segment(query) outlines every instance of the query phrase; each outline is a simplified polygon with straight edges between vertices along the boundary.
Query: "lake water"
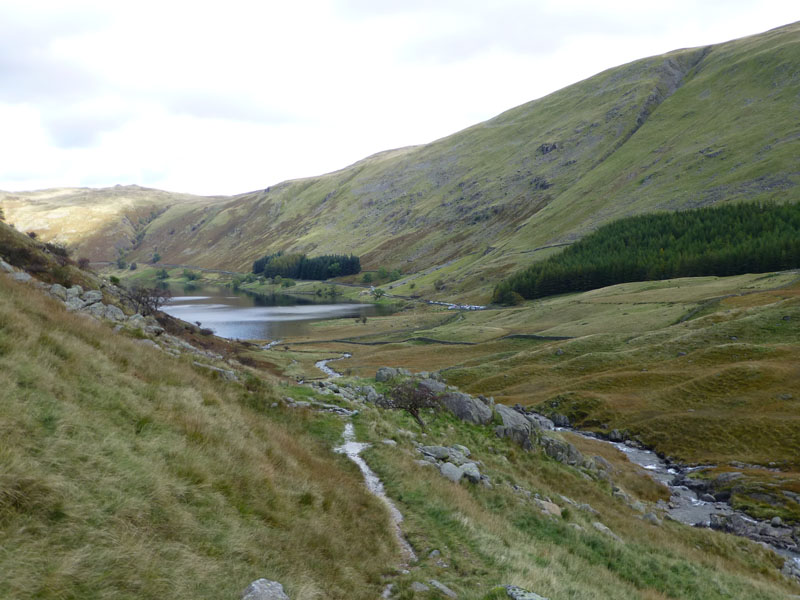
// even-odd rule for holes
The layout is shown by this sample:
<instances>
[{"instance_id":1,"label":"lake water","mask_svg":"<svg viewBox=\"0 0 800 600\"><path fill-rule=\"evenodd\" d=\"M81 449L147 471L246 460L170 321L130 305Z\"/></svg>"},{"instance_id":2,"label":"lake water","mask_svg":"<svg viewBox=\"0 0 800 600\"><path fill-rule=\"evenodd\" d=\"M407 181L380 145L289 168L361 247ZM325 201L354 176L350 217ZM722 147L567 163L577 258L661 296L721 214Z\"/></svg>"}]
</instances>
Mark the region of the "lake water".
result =
<instances>
[{"instance_id":1,"label":"lake water","mask_svg":"<svg viewBox=\"0 0 800 600\"><path fill-rule=\"evenodd\" d=\"M194 323L200 322L202 328L211 328L217 336L233 339L258 340L275 340L302 335L308 332L308 324L315 321L337 318L353 318L377 315L376 305L370 304L320 302L317 297L280 294L270 295L259 295L233 291L225 288L199 287L195 288L172 288L173 298L161 309L166 313L187 322Z\"/></svg>"}]
</instances>

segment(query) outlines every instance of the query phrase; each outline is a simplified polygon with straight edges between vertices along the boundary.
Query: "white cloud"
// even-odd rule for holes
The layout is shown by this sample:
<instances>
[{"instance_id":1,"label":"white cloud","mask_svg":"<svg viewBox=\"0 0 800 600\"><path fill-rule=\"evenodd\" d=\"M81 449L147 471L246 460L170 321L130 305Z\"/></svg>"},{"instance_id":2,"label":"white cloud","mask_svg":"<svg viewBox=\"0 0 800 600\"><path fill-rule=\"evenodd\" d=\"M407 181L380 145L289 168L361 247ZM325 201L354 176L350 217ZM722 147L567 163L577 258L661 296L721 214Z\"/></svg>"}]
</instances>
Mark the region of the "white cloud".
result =
<instances>
[{"instance_id":1,"label":"white cloud","mask_svg":"<svg viewBox=\"0 0 800 600\"><path fill-rule=\"evenodd\" d=\"M623 62L687 46L709 44L757 32L798 19L793 3L730 1L651 3L619 2L500 0L490 3L475 0L397 1L336 0L295 3L231 1L224 3L144 0L134 3L5 1L0 8L0 124L9 143L0 153L0 189L131 183L197 193L234 193L266 187L285 179L328 172L383 149L431 141Z\"/></svg>"}]
</instances>

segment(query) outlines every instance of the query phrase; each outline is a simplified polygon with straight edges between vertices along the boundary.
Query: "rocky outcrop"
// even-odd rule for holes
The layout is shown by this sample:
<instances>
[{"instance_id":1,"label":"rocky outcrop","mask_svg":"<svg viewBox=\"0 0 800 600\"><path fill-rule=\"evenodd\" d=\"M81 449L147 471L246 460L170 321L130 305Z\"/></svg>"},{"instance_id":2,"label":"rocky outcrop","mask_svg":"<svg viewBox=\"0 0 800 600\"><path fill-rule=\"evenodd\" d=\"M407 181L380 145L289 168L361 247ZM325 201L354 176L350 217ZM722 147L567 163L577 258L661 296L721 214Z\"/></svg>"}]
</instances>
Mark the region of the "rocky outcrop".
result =
<instances>
[{"instance_id":1,"label":"rocky outcrop","mask_svg":"<svg viewBox=\"0 0 800 600\"><path fill-rule=\"evenodd\" d=\"M441 398L442 405L459 419L468 422L479 425L484 425L490 423L493 417L493 411L489 406L480 400L462 392L455 391L451 391L444 394Z\"/></svg>"},{"instance_id":2,"label":"rocky outcrop","mask_svg":"<svg viewBox=\"0 0 800 600\"><path fill-rule=\"evenodd\" d=\"M509 598L513 600L548 600L548 599L537 594L516 586L508 585L504 587Z\"/></svg>"},{"instance_id":3,"label":"rocky outcrop","mask_svg":"<svg viewBox=\"0 0 800 600\"><path fill-rule=\"evenodd\" d=\"M239 600L290 600L284 591L282 584L262 578L252 582L244 591Z\"/></svg>"},{"instance_id":4,"label":"rocky outcrop","mask_svg":"<svg viewBox=\"0 0 800 600\"><path fill-rule=\"evenodd\" d=\"M573 445L566 441L547 436L542 436L540 440L540 444L547 455L559 462L573 466L581 466L584 462L584 457Z\"/></svg>"},{"instance_id":5,"label":"rocky outcrop","mask_svg":"<svg viewBox=\"0 0 800 600\"><path fill-rule=\"evenodd\" d=\"M532 445L530 436L532 427L530 422L525 416L516 410L502 404L495 404L495 410L501 419L503 424L495 428L495 434L499 437L508 437L517 443L525 449L531 449Z\"/></svg>"}]
</instances>

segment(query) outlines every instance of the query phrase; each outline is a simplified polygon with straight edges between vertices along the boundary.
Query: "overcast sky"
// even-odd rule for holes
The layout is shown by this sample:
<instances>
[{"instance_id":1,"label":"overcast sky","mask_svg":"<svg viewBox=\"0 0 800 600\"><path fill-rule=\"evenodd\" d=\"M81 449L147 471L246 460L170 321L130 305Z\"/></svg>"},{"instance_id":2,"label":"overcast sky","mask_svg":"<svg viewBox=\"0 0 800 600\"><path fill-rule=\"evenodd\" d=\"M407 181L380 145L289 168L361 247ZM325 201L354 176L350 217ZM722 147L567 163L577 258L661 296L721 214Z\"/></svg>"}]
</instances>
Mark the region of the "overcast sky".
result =
<instances>
[{"instance_id":1,"label":"overcast sky","mask_svg":"<svg viewBox=\"0 0 800 600\"><path fill-rule=\"evenodd\" d=\"M430 142L616 65L674 49L725 41L800 20L800 7L796 1L674 0L667 2L568 0L325 0L148 2L0 0L0 190L25 190L49 187L130 184L201 194L231 194L263 188L287 179L334 171L380 150Z\"/></svg>"}]
</instances>

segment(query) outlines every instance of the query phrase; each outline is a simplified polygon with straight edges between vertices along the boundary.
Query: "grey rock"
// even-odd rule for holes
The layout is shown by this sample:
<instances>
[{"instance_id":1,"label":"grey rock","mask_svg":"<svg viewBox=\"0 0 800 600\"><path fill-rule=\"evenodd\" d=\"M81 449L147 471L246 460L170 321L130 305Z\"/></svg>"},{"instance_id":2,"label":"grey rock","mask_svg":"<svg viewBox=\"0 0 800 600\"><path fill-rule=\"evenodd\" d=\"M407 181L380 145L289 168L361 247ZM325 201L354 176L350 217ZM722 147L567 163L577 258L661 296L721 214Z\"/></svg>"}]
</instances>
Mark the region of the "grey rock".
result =
<instances>
[{"instance_id":1,"label":"grey rock","mask_svg":"<svg viewBox=\"0 0 800 600\"><path fill-rule=\"evenodd\" d=\"M112 305L106 305L105 312L105 318L112 321L116 322L125 321L126 317L122 310L116 306Z\"/></svg>"},{"instance_id":2,"label":"grey rock","mask_svg":"<svg viewBox=\"0 0 800 600\"><path fill-rule=\"evenodd\" d=\"M380 394L371 386L362 386L362 392L367 402L373 403L377 402L380 398Z\"/></svg>"},{"instance_id":3,"label":"grey rock","mask_svg":"<svg viewBox=\"0 0 800 600\"><path fill-rule=\"evenodd\" d=\"M429 586L421 582L417 582L415 581L410 585L410 589L415 592L426 592L430 590Z\"/></svg>"},{"instance_id":4,"label":"grey rock","mask_svg":"<svg viewBox=\"0 0 800 600\"><path fill-rule=\"evenodd\" d=\"M24 283L29 282L33 279L28 273L24 272L15 272L10 276L13 280Z\"/></svg>"},{"instance_id":5,"label":"grey rock","mask_svg":"<svg viewBox=\"0 0 800 600\"><path fill-rule=\"evenodd\" d=\"M284 591L283 587L280 583L262 578L251 583L244 591L241 596L241 600L290 600Z\"/></svg>"},{"instance_id":6,"label":"grey rock","mask_svg":"<svg viewBox=\"0 0 800 600\"><path fill-rule=\"evenodd\" d=\"M617 429L613 429L608 435L608 439L613 442L624 442L624 434Z\"/></svg>"},{"instance_id":7,"label":"grey rock","mask_svg":"<svg viewBox=\"0 0 800 600\"><path fill-rule=\"evenodd\" d=\"M556 427L567 427L570 425L569 420L565 415L559 414L557 413L552 415L552 420Z\"/></svg>"},{"instance_id":8,"label":"grey rock","mask_svg":"<svg viewBox=\"0 0 800 600\"><path fill-rule=\"evenodd\" d=\"M144 329L147 323L144 317L140 314L136 313L127 318L127 322L128 326L134 329Z\"/></svg>"},{"instance_id":9,"label":"grey rock","mask_svg":"<svg viewBox=\"0 0 800 600\"><path fill-rule=\"evenodd\" d=\"M525 415L525 416L533 428L537 429L548 430L554 430L555 426L554 422L546 417L537 413L533 413Z\"/></svg>"},{"instance_id":10,"label":"grey rock","mask_svg":"<svg viewBox=\"0 0 800 600\"><path fill-rule=\"evenodd\" d=\"M451 448L461 453L463 456L468 457L471 455L471 451L467 447L462 445L454 444Z\"/></svg>"},{"instance_id":11,"label":"grey rock","mask_svg":"<svg viewBox=\"0 0 800 600\"><path fill-rule=\"evenodd\" d=\"M545 513L557 517L562 517L562 512L560 507L554 503L544 500L536 498L535 501L536 505Z\"/></svg>"},{"instance_id":12,"label":"grey rock","mask_svg":"<svg viewBox=\"0 0 800 600\"><path fill-rule=\"evenodd\" d=\"M394 447L397 446L397 442L395 440L389 439L383 439L382 442L385 445Z\"/></svg>"},{"instance_id":13,"label":"grey rock","mask_svg":"<svg viewBox=\"0 0 800 600\"><path fill-rule=\"evenodd\" d=\"M643 502L636 500L638 501L631 502L629 506L634 510L641 513L646 513L646 507Z\"/></svg>"},{"instance_id":14,"label":"grey rock","mask_svg":"<svg viewBox=\"0 0 800 600\"><path fill-rule=\"evenodd\" d=\"M85 303L78 297L72 296L73 297L68 297L65 303L66 309L69 311L77 311L83 308Z\"/></svg>"},{"instance_id":15,"label":"grey rock","mask_svg":"<svg viewBox=\"0 0 800 600\"><path fill-rule=\"evenodd\" d=\"M481 474L476 463L470 462L461 466L463 476L467 478L471 483L479 483L481 480Z\"/></svg>"},{"instance_id":16,"label":"grey rock","mask_svg":"<svg viewBox=\"0 0 800 600\"><path fill-rule=\"evenodd\" d=\"M717 487L723 486L735 480L743 477L743 473L739 472L727 472L720 475L713 480L712 486L716 488Z\"/></svg>"},{"instance_id":17,"label":"grey rock","mask_svg":"<svg viewBox=\"0 0 800 600\"><path fill-rule=\"evenodd\" d=\"M562 440L546 436L542 436L540 442L546 454L559 462L573 466L581 465L584 461L583 455L571 444Z\"/></svg>"},{"instance_id":18,"label":"grey rock","mask_svg":"<svg viewBox=\"0 0 800 600\"><path fill-rule=\"evenodd\" d=\"M599 469L609 472L613 471L612 465L604 458L600 456L594 456L592 459L596 467Z\"/></svg>"},{"instance_id":19,"label":"grey rock","mask_svg":"<svg viewBox=\"0 0 800 600\"><path fill-rule=\"evenodd\" d=\"M590 505L587 503L583 503L578 505L579 510L586 512L590 514L597 515L600 513Z\"/></svg>"},{"instance_id":20,"label":"grey rock","mask_svg":"<svg viewBox=\"0 0 800 600\"><path fill-rule=\"evenodd\" d=\"M382 367L377 370L375 378L376 382L386 382L391 380L398 376L398 370L394 368L388 367Z\"/></svg>"},{"instance_id":21,"label":"grey rock","mask_svg":"<svg viewBox=\"0 0 800 600\"><path fill-rule=\"evenodd\" d=\"M446 385L443 383L434 379L426 378L419 381L418 385L422 388L428 390L434 394L443 394L446 390Z\"/></svg>"},{"instance_id":22,"label":"grey rock","mask_svg":"<svg viewBox=\"0 0 800 600\"><path fill-rule=\"evenodd\" d=\"M657 526L661 526L662 524L661 520L652 512L647 512L642 518L646 521L652 524Z\"/></svg>"},{"instance_id":23,"label":"grey rock","mask_svg":"<svg viewBox=\"0 0 800 600\"><path fill-rule=\"evenodd\" d=\"M102 292L98 290L87 290L80 296L87 304L93 304L102 301L103 297Z\"/></svg>"},{"instance_id":24,"label":"grey rock","mask_svg":"<svg viewBox=\"0 0 800 600\"><path fill-rule=\"evenodd\" d=\"M443 406L458 418L463 421L481 425L488 424L492 419L492 409L487 406L479 400L474 398L470 395L459 392L450 392L443 395L441 399Z\"/></svg>"},{"instance_id":25,"label":"grey rock","mask_svg":"<svg viewBox=\"0 0 800 600\"><path fill-rule=\"evenodd\" d=\"M771 523L772 527L781 527L783 523L781 518L778 516L776 516L772 518Z\"/></svg>"},{"instance_id":26,"label":"grey rock","mask_svg":"<svg viewBox=\"0 0 800 600\"><path fill-rule=\"evenodd\" d=\"M469 462L468 458L460 452L454 448L450 448L450 452L448 460L454 464L458 466L464 465L465 463Z\"/></svg>"},{"instance_id":27,"label":"grey rock","mask_svg":"<svg viewBox=\"0 0 800 600\"><path fill-rule=\"evenodd\" d=\"M67 289L67 298L79 298L83 293L83 288L79 285L75 285Z\"/></svg>"},{"instance_id":28,"label":"grey rock","mask_svg":"<svg viewBox=\"0 0 800 600\"><path fill-rule=\"evenodd\" d=\"M428 556L430 558L437 558L441 556L441 552L437 549L435 549L431 551Z\"/></svg>"},{"instance_id":29,"label":"grey rock","mask_svg":"<svg viewBox=\"0 0 800 600\"><path fill-rule=\"evenodd\" d=\"M516 586L506 585L505 587L508 597L514 600L549 600L537 594Z\"/></svg>"},{"instance_id":30,"label":"grey rock","mask_svg":"<svg viewBox=\"0 0 800 600\"><path fill-rule=\"evenodd\" d=\"M49 290L52 295L62 301L66 301L67 297L67 289L63 286L57 283L50 286Z\"/></svg>"},{"instance_id":31,"label":"grey rock","mask_svg":"<svg viewBox=\"0 0 800 600\"><path fill-rule=\"evenodd\" d=\"M211 365L204 364L193 360L193 365L199 368L205 369L219 374L222 378L231 381L236 381L239 380L234 371L225 369ZM300 403L302 402L297 402L296 405L306 404L304 405L308 406L310 404L308 402Z\"/></svg>"},{"instance_id":32,"label":"grey rock","mask_svg":"<svg viewBox=\"0 0 800 600\"><path fill-rule=\"evenodd\" d=\"M450 455L450 449L446 447L442 446L422 446L418 449L424 454L430 456L438 460L447 460Z\"/></svg>"},{"instance_id":33,"label":"grey rock","mask_svg":"<svg viewBox=\"0 0 800 600\"><path fill-rule=\"evenodd\" d=\"M531 444L530 438L531 430L531 425L527 418L522 414L511 408L502 404L496 404L495 409L502 420L503 425L495 428L495 432L498 437L508 437L526 449L531 449Z\"/></svg>"},{"instance_id":34,"label":"grey rock","mask_svg":"<svg viewBox=\"0 0 800 600\"><path fill-rule=\"evenodd\" d=\"M715 502L715 500L714 496L708 493L704 493L698 498L702 501L707 502Z\"/></svg>"},{"instance_id":35,"label":"grey rock","mask_svg":"<svg viewBox=\"0 0 800 600\"><path fill-rule=\"evenodd\" d=\"M440 472L444 477L454 482L459 482L463 474L462 468L455 465L449 462L445 462L439 466Z\"/></svg>"},{"instance_id":36,"label":"grey rock","mask_svg":"<svg viewBox=\"0 0 800 600\"><path fill-rule=\"evenodd\" d=\"M449 598L453 599L457 598L457 594L452 590L446 586L435 579L429 580L430 585Z\"/></svg>"},{"instance_id":37,"label":"grey rock","mask_svg":"<svg viewBox=\"0 0 800 600\"><path fill-rule=\"evenodd\" d=\"M106 307L102 302L96 302L89 305L85 305L81 310L81 311L94 317L100 319L105 317Z\"/></svg>"},{"instance_id":38,"label":"grey rock","mask_svg":"<svg viewBox=\"0 0 800 600\"><path fill-rule=\"evenodd\" d=\"M14 267L9 264L1 259L0 260L0 270L1 270L7 273L13 273L14 271Z\"/></svg>"},{"instance_id":39,"label":"grey rock","mask_svg":"<svg viewBox=\"0 0 800 600\"><path fill-rule=\"evenodd\" d=\"M598 531L607 535L611 537L617 541L622 542L621 538L620 538L615 534L605 525L598 521L594 521L592 524L594 528Z\"/></svg>"},{"instance_id":40,"label":"grey rock","mask_svg":"<svg viewBox=\"0 0 800 600\"><path fill-rule=\"evenodd\" d=\"M136 340L139 344L160 350L162 350L162 348L155 342L149 339L144 339L140 340Z\"/></svg>"}]
</instances>

